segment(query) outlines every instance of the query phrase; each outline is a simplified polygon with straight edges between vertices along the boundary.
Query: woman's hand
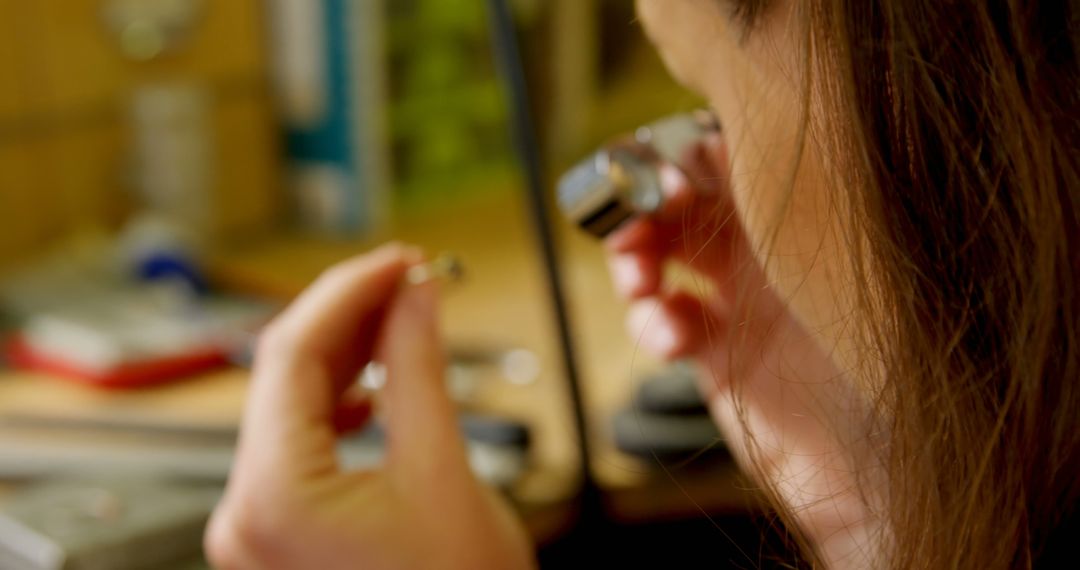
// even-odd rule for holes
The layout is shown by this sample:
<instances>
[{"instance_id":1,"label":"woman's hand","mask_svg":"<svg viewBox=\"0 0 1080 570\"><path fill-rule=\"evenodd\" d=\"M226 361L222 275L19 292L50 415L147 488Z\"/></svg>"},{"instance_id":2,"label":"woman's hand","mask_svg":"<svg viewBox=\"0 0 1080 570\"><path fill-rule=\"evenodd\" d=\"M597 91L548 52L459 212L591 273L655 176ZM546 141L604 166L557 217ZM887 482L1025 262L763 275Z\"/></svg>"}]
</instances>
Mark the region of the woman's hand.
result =
<instances>
[{"instance_id":1,"label":"woman's hand","mask_svg":"<svg viewBox=\"0 0 1080 570\"><path fill-rule=\"evenodd\" d=\"M262 334L235 463L225 495L213 516L206 537L208 556L220 569L400 569L423 568L500 569L531 568L534 564L531 546L519 522L503 501L475 479L470 471L453 406L444 391L444 358L436 324L436 293L431 286L402 286L407 267L421 261L419 252L399 246L388 246L330 269ZM373 358L386 365L386 465L375 472L345 472L339 466L334 445L341 430L363 425L370 413L370 404L348 391L359 370Z\"/></svg>"},{"instance_id":2,"label":"woman's hand","mask_svg":"<svg viewBox=\"0 0 1080 570\"><path fill-rule=\"evenodd\" d=\"M728 152L720 134L712 134L687 154L681 169L666 164L660 170L667 200L659 213L633 221L605 241L616 291L632 303L628 313L628 329L639 347L665 359L692 358L700 365L699 386L739 462L772 483L830 567L867 567L874 525L857 490L851 466L851 437L862 432L855 425L860 403L849 382L815 338L808 334L774 291L750 248L728 188ZM690 290L673 288L664 278L664 268L671 260L691 269Z\"/></svg>"}]
</instances>

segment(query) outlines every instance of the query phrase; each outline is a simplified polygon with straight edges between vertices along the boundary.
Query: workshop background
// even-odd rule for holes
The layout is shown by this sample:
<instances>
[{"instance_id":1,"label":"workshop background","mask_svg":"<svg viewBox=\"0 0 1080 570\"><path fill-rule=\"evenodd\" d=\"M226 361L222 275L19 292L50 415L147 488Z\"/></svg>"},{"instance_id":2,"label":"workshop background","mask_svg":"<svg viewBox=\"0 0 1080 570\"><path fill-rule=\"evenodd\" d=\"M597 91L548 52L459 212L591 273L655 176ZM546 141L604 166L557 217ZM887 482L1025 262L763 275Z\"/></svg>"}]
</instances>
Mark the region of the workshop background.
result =
<instances>
[{"instance_id":1,"label":"workshop background","mask_svg":"<svg viewBox=\"0 0 1080 570\"><path fill-rule=\"evenodd\" d=\"M647 359L623 333L623 308L612 294L599 244L556 216L549 220L557 236L582 380L592 453L588 468L603 490L604 521L582 529L577 514L582 469L551 303L524 193L525 180L508 131L512 110L496 61L485 3L479 0L0 0L0 320L3 342L0 383L0 567L37 570L101 563L103 568L201 568L199 533L227 473L257 328L326 267L392 238L417 243L433 254L450 251L463 261L467 277L445 293L444 321L451 360L448 383L463 412L463 428L478 475L504 490L524 516L545 567L566 567L584 548L631 567L650 559L752 567L761 561L762 542L778 542L751 483L739 476L694 392L688 369ZM546 178L551 181L611 137L668 114L693 110L703 103L673 83L645 39L628 0L518 0L513 3ZM361 466L377 463L380 436L375 428L342 443L342 456Z\"/></svg>"}]
</instances>

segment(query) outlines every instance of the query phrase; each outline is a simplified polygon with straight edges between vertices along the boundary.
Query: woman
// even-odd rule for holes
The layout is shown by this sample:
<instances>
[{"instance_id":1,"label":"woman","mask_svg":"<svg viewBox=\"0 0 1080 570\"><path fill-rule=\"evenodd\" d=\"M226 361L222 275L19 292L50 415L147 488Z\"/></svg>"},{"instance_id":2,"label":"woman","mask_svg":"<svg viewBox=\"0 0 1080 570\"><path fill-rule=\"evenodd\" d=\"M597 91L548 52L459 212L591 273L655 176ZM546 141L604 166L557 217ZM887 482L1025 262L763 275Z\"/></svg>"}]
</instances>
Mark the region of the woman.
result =
<instances>
[{"instance_id":1,"label":"woman","mask_svg":"<svg viewBox=\"0 0 1080 570\"><path fill-rule=\"evenodd\" d=\"M634 301L630 323L659 307L642 332L644 346L666 357L695 356L702 365L701 385L718 424L800 537L805 557L831 568L1024 568L1048 564L1067 549L1080 499L1080 247L1080 71L1077 66L1080 7L1072 1L880 0L637 0L640 19L676 78L708 98L724 126L678 168L663 168L668 201L660 214L624 228L607 240L617 292ZM210 555L221 568L518 568L533 565L527 541L505 506L477 484L468 470L441 382L442 362L434 322L434 294L427 286L398 288L403 273L420 259L415 251L393 245L330 270L270 328L261 344L235 472L207 535ZM343 381L374 353L389 367L389 457L384 471L361 476L336 472L333 425L362 417L364 405L336 400ZM674 291L664 286L660 268L667 259L682 261L708 282L707 293Z\"/></svg>"}]
</instances>

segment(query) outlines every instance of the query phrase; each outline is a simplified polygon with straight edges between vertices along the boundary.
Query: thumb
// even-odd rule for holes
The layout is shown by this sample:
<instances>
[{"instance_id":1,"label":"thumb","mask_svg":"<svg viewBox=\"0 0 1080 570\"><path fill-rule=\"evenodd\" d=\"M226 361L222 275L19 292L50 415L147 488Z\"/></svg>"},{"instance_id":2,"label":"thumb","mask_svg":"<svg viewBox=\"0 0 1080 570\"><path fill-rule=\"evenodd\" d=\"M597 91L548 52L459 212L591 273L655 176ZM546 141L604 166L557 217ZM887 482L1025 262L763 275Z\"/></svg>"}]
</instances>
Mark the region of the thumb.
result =
<instances>
[{"instance_id":1,"label":"thumb","mask_svg":"<svg viewBox=\"0 0 1080 570\"><path fill-rule=\"evenodd\" d=\"M386 407L387 464L390 469L401 469L422 477L429 475L438 476L454 469L467 469L467 461L458 426L456 410L447 393L444 377L446 367L444 351L438 329L437 314L437 290L433 283L418 286L404 285L390 306L382 331L378 353L379 360L386 366L387 380L384 403Z\"/></svg>"}]
</instances>

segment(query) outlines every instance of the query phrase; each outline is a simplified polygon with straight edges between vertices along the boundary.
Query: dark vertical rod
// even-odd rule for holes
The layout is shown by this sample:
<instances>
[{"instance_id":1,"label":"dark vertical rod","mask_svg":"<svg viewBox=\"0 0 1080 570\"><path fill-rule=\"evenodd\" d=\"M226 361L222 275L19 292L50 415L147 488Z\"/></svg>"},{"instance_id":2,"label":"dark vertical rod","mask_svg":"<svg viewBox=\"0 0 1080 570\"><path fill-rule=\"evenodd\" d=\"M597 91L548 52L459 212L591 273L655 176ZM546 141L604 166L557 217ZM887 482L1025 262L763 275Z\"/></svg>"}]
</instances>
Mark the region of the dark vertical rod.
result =
<instances>
[{"instance_id":1,"label":"dark vertical rod","mask_svg":"<svg viewBox=\"0 0 1080 570\"><path fill-rule=\"evenodd\" d=\"M570 394L581 468L581 493L583 515L596 515L600 494L590 464L591 453L580 377L572 337L555 238L550 224L551 212L545 196L546 183L528 96L528 89L514 22L507 0L488 0L494 51L506 85L511 105L512 135L526 178L526 187L533 227L541 252L547 283L556 320L564 374Z\"/></svg>"}]
</instances>

